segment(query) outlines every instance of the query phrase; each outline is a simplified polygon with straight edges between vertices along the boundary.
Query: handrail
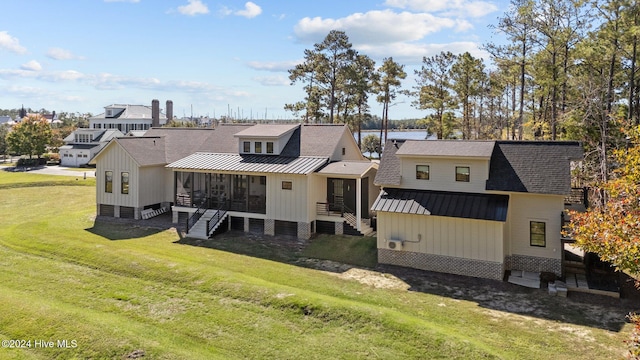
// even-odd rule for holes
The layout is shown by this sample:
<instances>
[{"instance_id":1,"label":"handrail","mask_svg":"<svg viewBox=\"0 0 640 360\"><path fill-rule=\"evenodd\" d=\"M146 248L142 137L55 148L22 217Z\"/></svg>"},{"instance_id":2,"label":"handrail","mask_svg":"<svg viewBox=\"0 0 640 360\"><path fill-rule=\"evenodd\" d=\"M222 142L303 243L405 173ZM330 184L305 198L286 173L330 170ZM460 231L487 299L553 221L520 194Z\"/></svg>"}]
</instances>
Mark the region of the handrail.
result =
<instances>
[{"instance_id":1,"label":"handrail","mask_svg":"<svg viewBox=\"0 0 640 360\"><path fill-rule=\"evenodd\" d=\"M187 226L186 231L188 235L189 231L197 222L205 212L206 210L204 206L206 202L203 202L192 215L188 218L187 222Z\"/></svg>"},{"instance_id":2,"label":"handrail","mask_svg":"<svg viewBox=\"0 0 640 360\"><path fill-rule=\"evenodd\" d=\"M217 210L211 218L207 220L207 238L212 232L214 227L221 221L222 217L226 214L226 210Z\"/></svg>"},{"instance_id":3,"label":"handrail","mask_svg":"<svg viewBox=\"0 0 640 360\"><path fill-rule=\"evenodd\" d=\"M316 205L316 213L319 215L334 216L338 216L331 213L337 211L332 209L338 209L342 218L345 213L355 214L355 212L351 209L342 203L342 204L331 203L317 202Z\"/></svg>"}]
</instances>

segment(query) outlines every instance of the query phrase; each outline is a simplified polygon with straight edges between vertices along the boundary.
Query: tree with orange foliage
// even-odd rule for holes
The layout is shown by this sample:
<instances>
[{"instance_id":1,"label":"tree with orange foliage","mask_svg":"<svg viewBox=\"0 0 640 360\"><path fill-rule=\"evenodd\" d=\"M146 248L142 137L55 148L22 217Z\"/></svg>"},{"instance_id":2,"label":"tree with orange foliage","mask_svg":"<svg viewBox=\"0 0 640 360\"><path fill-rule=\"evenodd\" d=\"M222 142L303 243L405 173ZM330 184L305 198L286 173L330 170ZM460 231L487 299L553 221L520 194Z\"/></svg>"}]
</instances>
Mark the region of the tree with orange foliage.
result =
<instances>
[{"instance_id":1,"label":"tree with orange foliage","mask_svg":"<svg viewBox=\"0 0 640 360\"><path fill-rule=\"evenodd\" d=\"M587 252L595 253L603 260L610 262L619 271L623 271L636 278L636 286L640 286L640 126L626 132L629 142L627 148L614 151L614 159L613 164L617 166L609 180L599 186L599 190L603 197L603 201L590 208L585 212L570 212L571 221L565 229L565 236L573 237L576 241L576 246ZM628 343L629 351L627 358L634 359L640 359L640 316L632 313L629 317L635 326L632 338Z\"/></svg>"},{"instance_id":2,"label":"tree with orange foliage","mask_svg":"<svg viewBox=\"0 0 640 360\"><path fill-rule=\"evenodd\" d=\"M15 125L7 137L7 142L11 152L23 155L29 155L30 160L34 154L39 158L46 150L47 145L52 141L52 131L50 125L44 117L38 116L27 116L22 121Z\"/></svg>"}]
</instances>

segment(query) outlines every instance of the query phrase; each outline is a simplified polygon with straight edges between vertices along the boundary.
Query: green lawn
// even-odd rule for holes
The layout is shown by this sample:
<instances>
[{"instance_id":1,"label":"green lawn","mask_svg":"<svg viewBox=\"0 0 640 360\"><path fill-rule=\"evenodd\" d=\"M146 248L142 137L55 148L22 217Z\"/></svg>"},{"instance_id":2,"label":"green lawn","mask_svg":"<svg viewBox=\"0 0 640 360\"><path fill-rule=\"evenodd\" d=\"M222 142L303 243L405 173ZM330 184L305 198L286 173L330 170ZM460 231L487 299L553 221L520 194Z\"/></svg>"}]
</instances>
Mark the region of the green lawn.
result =
<instances>
[{"instance_id":1,"label":"green lawn","mask_svg":"<svg viewBox=\"0 0 640 360\"><path fill-rule=\"evenodd\" d=\"M475 302L421 292L376 288L320 271L221 250L183 244L175 230L164 231L118 224L94 224L95 192L93 179L83 180L0 171L0 340L16 339L31 340L29 349L0 348L0 359L120 359L137 350L143 350L149 359L237 359L254 358L277 359L454 359L594 359L621 358L630 329L627 324L618 332L605 329L598 323L580 325L542 318L490 311ZM36 348L36 340L52 341L67 340L76 347Z\"/></svg>"}]
</instances>

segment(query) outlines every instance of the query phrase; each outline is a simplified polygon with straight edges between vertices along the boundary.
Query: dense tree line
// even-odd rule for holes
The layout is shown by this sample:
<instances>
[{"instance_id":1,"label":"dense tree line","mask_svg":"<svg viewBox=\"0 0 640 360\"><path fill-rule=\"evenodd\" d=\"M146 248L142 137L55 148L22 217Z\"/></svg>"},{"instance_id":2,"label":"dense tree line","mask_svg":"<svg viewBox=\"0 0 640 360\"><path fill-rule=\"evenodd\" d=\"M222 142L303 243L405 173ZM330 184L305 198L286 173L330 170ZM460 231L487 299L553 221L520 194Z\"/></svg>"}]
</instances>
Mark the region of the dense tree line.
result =
<instances>
[{"instance_id":1,"label":"dense tree line","mask_svg":"<svg viewBox=\"0 0 640 360\"><path fill-rule=\"evenodd\" d=\"M425 111L425 116L416 123L441 139L582 140L586 148L585 176L591 180L606 180L611 169L609 158L613 150L625 146L625 136L618 130L640 123L640 97L637 60L640 8L635 0L511 0L510 7L491 28L507 41L498 44L490 43L482 45L492 57L487 62L468 53L456 54L445 51L423 59L421 68L415 71L416 82L402 89L400 81L406 77L403 66L389 58L379 67L365 55L355 51L344 32L332 30L324 40L305 52L304 62L289 71L291 83L303 83L306 96L302 101L284 106L305 122L344 122L357 131L373 120L366 102L370 96L383 104L382 128L387 127L389 106L400 92L410 95L414 107Z\"/></svg>"}]
</instances>

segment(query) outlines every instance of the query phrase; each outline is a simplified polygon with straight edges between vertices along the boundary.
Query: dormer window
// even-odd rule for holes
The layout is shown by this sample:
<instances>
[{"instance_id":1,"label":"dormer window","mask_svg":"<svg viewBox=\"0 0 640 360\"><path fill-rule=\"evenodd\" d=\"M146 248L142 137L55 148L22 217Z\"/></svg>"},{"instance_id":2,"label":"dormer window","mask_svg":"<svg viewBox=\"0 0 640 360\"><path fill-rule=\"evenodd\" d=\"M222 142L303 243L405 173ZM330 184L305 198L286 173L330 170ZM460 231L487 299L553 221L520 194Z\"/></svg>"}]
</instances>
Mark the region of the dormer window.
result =
<instances>
[{"instance_id":1,"label":"dormer window","mask_svg":"<svg viewBox=\"0 0 640 360\"><path fill-rule=\"evenodd\" d=\"M267 142L266 145L266 153L269 154L273 154L274 152L274 143L272 142Z\"/></svg>"},{"instance_id":2,"label":"dormer window","mask_svg":"<svg viewBox=\"0 0 640 360\"><path fill-rule=\"evenodd\" d=\"M255 142L254 149L255 149L255 153L262 153L262 142Z\"/></svg>"},{"instance_id":3,"label":"dormer window","mask_svg":"<svg viewBox=\"0 0 640 360\"><path fill-rule=\"evenodd\" d=\"M251 151L251 142L247 141L244 141L243 144L243 152L246 153L250 153Z\"/></svg>"},{"instance_id":4,"label":"dormer window","mask_svg":"<svg viewBox=\"0 0 640 360\"><path fill-rule=\"evenodd\" d=\"M113 110L109 109L107 110L106 111L106 117L113 117Z\"/></svg>"}]
</instances>

